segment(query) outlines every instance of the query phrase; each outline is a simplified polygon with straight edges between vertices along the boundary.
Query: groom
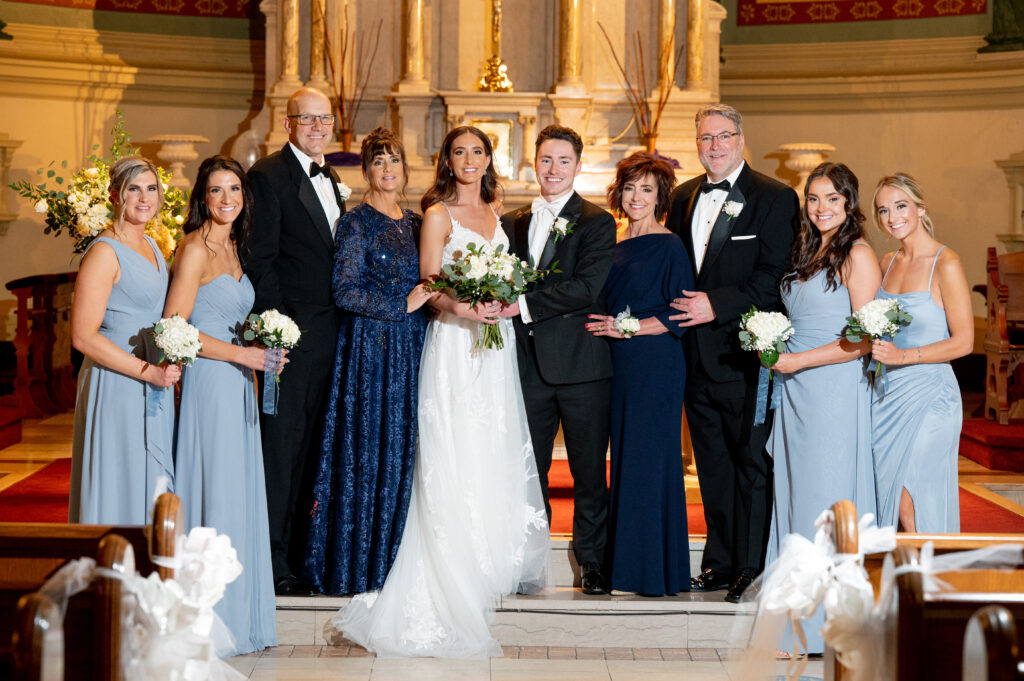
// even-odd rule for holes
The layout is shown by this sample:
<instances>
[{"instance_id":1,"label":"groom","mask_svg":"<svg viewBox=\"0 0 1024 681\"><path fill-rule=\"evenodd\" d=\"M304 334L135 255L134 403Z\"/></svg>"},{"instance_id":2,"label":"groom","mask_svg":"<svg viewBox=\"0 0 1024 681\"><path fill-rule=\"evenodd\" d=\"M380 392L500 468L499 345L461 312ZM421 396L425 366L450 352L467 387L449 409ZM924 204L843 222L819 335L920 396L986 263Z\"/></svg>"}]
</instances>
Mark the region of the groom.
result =
<instances>
[{"instance_id":1,"label":"groom","mask_svg":"<svg viewBox=\"0 0 1024 681\"><path fill-rule=\"evenodd\" d=\"M573 550L581 571L581 584L584 594L605 594L608 586L602 573L608 504L605 461L609 435L609 388L612 369L608 344L585 331L588 313L604 314L599 296L610 267L616 238L616 225L611 215L573 191L574 180L581 170L582 140L571 128L552 125L541 131L536 141L535 171L542 194L531 205L503 215L501 224L509 239L511 252L542 270L557 264L557 270L529 287L524 295L501 312L502 316L514 317L520 375L530 432L549 521L551 517L547 483L555 437L561 422L574 489Z\"/></svg>"}]
</instances>

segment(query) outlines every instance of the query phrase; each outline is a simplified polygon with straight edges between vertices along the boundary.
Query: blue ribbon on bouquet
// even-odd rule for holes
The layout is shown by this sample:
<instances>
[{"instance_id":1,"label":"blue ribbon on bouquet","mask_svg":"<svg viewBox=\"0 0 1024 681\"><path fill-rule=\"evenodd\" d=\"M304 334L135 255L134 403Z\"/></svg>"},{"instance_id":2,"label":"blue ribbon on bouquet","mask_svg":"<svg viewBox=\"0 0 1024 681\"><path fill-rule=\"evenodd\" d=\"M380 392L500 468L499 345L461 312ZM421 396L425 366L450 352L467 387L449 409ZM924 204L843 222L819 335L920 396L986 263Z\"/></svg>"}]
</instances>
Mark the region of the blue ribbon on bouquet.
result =
<instances>
[{"instance_id":1,"label":"blue ribbon on bouquet","mask_svg":"<svg viewBox=\"0 0 1024 681\"><path fill-rule=\"evenodd\" d=\"M281 348L267 348L265 352L264 379L264 387L262 401L262 413L270 415L277 415L278 407L278 384L279 380L278 371L282 357Z\"/></svg>"},{"instance_id":2,"label":"blue ribbon on bouquet","mask_svg":"<svg viewBox=\"0 0 1024 681\"><path fill-rule=\"evenodd\" d=\"M759 371L756 401L756 409L754 421L755 426L763 424L765 422L768 409L776 409L780 404L781 399L779 390L772 391L771 398L771 402L769 405L769 392L771 380L771 371L762 365Z\"/></svg>"}]
</instances>

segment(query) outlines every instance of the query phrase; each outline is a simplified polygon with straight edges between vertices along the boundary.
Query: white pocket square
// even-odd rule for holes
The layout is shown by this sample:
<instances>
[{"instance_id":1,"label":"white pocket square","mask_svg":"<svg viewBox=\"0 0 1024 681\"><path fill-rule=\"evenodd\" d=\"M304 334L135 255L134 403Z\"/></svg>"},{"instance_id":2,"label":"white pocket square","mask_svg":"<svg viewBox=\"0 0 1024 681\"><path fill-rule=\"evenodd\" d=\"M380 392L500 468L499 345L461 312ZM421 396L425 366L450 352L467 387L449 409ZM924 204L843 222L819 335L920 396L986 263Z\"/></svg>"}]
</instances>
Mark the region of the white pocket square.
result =
<instances>
[{"instance_id":1,"label":"white pocket square","mask_svg":"<svg viewBox=\"0 0 1024 681\"><path fill-rule=\"evenodd\" d=\"M729 238L732 240L746 240L753 239L757 237L757 235L743 235L739 236L733 236Z\"/></svg>"}]
</instances>

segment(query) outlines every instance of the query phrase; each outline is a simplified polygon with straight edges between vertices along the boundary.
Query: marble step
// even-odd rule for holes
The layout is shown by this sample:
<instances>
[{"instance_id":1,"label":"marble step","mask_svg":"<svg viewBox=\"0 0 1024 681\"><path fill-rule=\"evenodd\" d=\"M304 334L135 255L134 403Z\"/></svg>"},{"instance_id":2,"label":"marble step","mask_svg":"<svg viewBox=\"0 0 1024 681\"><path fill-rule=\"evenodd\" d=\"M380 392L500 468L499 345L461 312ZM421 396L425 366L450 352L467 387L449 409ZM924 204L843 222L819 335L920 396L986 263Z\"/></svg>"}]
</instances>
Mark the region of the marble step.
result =
<instances>
[{"instance_id":1,"label":"marble step","mask_svg":"<svg viewBox=\"0 0 1024 681\"><path fill-rule=\"evenodd\" d=\"M571 548L571 543L567 535L553 535L551 541L552 559L551 557L552 583L558 587L564 587L579 586L579 568ZM689 543L690 557L690 575L697 575L700 571L700 565L704 544L704 538L692 535Z\"/></svg>"},{"instance_id":2,"label":"marble step","mask_svg":"<svg viewBox=\"0 0 1024 681\"><path fill-rule=\"evenodd\" d=\"M501 598L496 604L491 632L502 645L513 646L720 648L744 646L753 618L752 605L732 605L723 600L724 592L688 593L670 597L651 598L632 596L586 596L572 586L575 563L567 540L552 539L552 560L556 586L543 594L534 596L512 595ZM333 614L350 600L347 596L277 597L277 626L280 645L338 645L343 640L330 624ZM703 542L691 542L692 571L697 569Z\"/></svg>"}]
</instances>

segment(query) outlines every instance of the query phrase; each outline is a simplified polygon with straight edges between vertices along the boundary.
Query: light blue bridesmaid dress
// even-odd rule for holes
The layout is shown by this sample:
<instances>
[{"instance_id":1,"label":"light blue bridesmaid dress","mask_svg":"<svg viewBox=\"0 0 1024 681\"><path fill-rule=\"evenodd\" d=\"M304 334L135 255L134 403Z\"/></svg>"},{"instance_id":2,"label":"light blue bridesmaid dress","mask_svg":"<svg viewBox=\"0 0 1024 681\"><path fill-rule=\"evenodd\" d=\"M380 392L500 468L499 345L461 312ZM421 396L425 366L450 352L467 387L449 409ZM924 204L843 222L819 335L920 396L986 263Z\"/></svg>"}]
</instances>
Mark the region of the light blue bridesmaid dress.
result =
<instances>
[{"instance_id":1,"label":"light blue bridesmaid dress","mask_svg":"<svg viewBox=\"0 0 1024 681\"><path fill-rule=\"evenodd\" d=\"M839 500L850 499L856 504L858 515L875 512L875 496L871 449L870 392L863 357L842 363L820 366L785 374L774 373L775 389L781 391L779 407L775 409L772 433L766 448L774 462L774 500L766 565L777 559L782 538L794 532L813 541L816 530L813 523L821 513ZM795 332L787 343L788 352L801 352L836 341L851 312L849 290L840 283L834 291L828 288L825 270L820 270L805 281L794 281L789 289L782 287L781 296ZM803 623L809 653L821 653L824 649L820 629L824 621L822 606L814 617ZM792 642L783 641L783 648L789 650Z\"/></svg>"},{"instance_id":2,"label":"light blue bridesmaid dress","mask_svg":"<svg viewBox=\"0 0 1024 681\"><path fill-rule=\"evenodd\" d=\"M270 551L266 495L257 403L252 370L230 362L200 358L184 369L176 448L177 492L183 503L186 527L207 526L229 536L244 572L230 585L215 609L234 637L234 649L217 651L219 656L238 655L276 645L275 603ZM254 302L254 289L244 274L239 282L227 274L222 274L200 287L189 322L204 333L221 341L240 345L244 322Z\"/></svg>"},{"instance_id":3,"label":"light blue bridesmaid dress","mask_svg":"<svg viewBox=\"0 0 1024 681\"><path fill-rule=\"evenodd\" d=\"M886 367L887 381L877 381L872 404L873 442L879 526L897 525L901 490L906 489L914 501L916 530L925 533L958 533L960 524L957 466L959 442L963 416L960 390L950 364L925 363ZM885 291L884 278L877 298L897 299L913 318L909 326L902 328L893 341L896 346L908 350L908 358L916 358L916 348L950 338L945 312L932 300L931 287L936 261L944 246L935 255L926 290L895 294Z\"/></svg>"},{"instance_id":4,"label":"light blue bridesmaid dress","mask_svg":"<svg viewBox=\"0 0 1024 681\"><path fill-rule=\"evenodd\" d=\"M173 482L173 440L174 418L173 390L158 388L134 376L125 375L102 366L87 357L79 372L74 424L69 511L69 522L123 525L145 525L149 520L152 496L158 480L163 475ZM99 332L128 353L154 363L160 354L152 343L152 327L161 318L167 290L168 276L164 259L155 243L147 236L146 240L155 255L157 265L114 238L98 237L85 252L101 241L113 248L120 270L120 278L112 287Z\"/></svg>"}]
</instances>

